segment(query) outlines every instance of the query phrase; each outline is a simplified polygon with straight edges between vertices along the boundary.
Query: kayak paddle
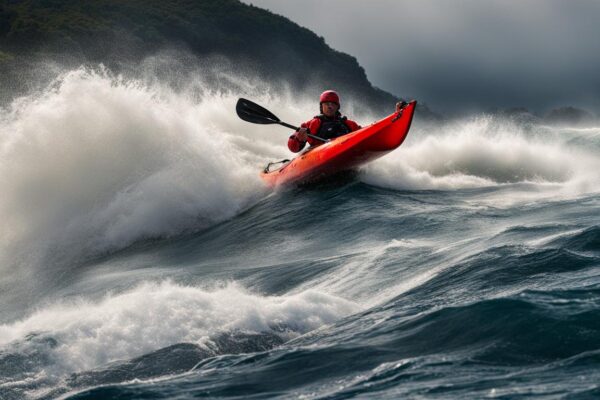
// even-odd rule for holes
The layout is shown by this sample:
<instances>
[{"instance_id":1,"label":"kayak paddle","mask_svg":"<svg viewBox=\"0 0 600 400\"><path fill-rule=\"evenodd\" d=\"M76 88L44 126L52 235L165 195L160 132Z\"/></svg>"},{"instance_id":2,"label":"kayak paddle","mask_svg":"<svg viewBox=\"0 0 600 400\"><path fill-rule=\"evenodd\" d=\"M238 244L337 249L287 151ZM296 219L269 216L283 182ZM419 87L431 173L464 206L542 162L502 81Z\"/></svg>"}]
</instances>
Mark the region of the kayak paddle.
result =
<instances>
[{"instance_id":1,"label":"kayak paddle","mask_svg":"<svg viewBox=\"0 0 600 400\"><path fill-rule=\"evenodd\" d=\"M237 114L241 119L251 123L260 124L278 124L297 131L299 128L281 121L273 114L268 110L257 104L247 99L240 98L236 105L236 110ZM308 137L324 142L328 142L328 140L319 137L311 134L307 134Z\"/></svg>"}]
</instances>

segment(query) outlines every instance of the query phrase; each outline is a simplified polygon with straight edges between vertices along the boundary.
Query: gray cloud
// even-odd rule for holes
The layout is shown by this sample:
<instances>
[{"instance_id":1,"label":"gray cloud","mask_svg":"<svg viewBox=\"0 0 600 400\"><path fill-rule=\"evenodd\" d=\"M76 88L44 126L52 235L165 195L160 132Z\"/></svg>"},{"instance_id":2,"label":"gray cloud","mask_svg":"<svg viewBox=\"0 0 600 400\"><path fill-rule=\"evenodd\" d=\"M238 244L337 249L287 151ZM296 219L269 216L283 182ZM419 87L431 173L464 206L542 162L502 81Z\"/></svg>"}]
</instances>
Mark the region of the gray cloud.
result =
<instances>
[{"instance_id":1,"label":"gray cloud","mask_svg":"<svg viewBox=\"0 0 600 400\"><path fill-rule=\"evenodd\" d=\"M389 0L364 1L354 0L306 0L298 1L262 0L245 1L285 16L322 36L331 47L354 55L365 69L372 83L397 95L417 98L442 111L476 109L496 107L524 106L539 111L562 105L574 105L600 112L600 1L592 0L485 0L421 0L417 1Z\"/></svg>"}]
</instances>

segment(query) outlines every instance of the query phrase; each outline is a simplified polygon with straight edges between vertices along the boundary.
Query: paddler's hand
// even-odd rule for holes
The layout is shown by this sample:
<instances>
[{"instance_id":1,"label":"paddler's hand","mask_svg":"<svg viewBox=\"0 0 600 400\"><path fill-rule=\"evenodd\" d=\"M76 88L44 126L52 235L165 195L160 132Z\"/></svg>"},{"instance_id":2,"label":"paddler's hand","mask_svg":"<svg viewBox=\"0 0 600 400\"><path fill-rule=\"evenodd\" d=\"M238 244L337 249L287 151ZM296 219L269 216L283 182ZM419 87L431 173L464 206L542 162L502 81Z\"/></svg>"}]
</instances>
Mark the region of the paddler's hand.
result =
<instances>
[{"instance_id":1,"label":"paddler's hand","mask_svg":"<svg viewBox=\"0 0 600 400\"><path fill-rule=\"evenodd\" d=\"M308 129L306 128L300 128L296 133L295 135L297 140L298 140L301 142L306 142L308 138L307 133L308 135Z\"/></svg>"},{"instance_id":2,"label":"paddler's hand","mask_svg":"<svg viewBox=\"0 0 600 400\"><path fill-rule=\"evenodd\" d=\"M408 103L407 103L403 101L396 103L395 113L396 112L401 112L402 110Z\"/></svg>"}]
</instances>

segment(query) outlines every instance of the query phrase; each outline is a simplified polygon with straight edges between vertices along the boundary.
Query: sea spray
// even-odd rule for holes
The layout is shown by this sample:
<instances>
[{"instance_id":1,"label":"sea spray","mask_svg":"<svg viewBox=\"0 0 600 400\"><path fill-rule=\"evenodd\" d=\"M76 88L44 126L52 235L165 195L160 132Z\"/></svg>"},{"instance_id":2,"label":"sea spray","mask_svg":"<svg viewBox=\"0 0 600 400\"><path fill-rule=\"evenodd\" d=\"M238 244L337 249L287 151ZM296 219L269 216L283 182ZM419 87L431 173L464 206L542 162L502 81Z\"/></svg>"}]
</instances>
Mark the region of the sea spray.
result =
<instances>
[{"instance_id":1,"label":"sea spray","mask_svg":"<svg viewBox=\"0 0 600 400\"><path fill-rule=\"evenodd\" d=\"M3 112L2 120L0 180L4 194L0 200L0 212L3 222L0 234L3 247L17 246L40 252L39 258L49 256L48 252L89 254L122 248L143 238L162 237L202 228L231 217L261 196L262 188L256 173L258 158L248 160L247 150L236 145L227 131L228 124L220 125L216 109L233 109L234 99L216 96L199 103L194 103L181 96L103 73L79 69L65 74L43 94L15 101L12 108Z\"/></svg>"},{"instance_id":2,"label":"sea spray","mask_svg":"<svg viewBox=\"0 0 600 400\"><path fill-rule=\"evenodd\" d=\"M487 187L510 184L528 183L541 184L559 184L565 192L571 191L578 193L593 191L599 182L598 177L590 171L600 169L600 164L594 154L589 148L589 140L575 144L571 140L573 136L569 131L557 132L558 128L553 128L527 123L517 123L507 118L487 116L478 116L454 121L431 128L425 132L417 128L412 130L406 143L398 150L381 160L366 167L363 178L365 182L386 187L411 190L440 189L444 190Z\"/></svg>"}]
</instances>

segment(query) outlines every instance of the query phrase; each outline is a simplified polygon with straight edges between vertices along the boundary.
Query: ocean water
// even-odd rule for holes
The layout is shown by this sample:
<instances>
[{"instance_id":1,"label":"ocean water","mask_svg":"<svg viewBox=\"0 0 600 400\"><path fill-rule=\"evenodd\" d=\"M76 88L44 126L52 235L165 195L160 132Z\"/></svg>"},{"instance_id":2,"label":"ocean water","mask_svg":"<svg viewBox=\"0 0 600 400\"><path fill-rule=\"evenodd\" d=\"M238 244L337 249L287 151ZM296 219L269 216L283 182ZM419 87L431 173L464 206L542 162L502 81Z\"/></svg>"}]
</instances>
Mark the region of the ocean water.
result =
<instances>
[{"instance_id":1,"label":"ocean water","mask_svg":"<svg viewBox=\"0 0 600 400\"><path fill-rule=\"evenodd\" d=\"M385 398L600 398L600 127L547 126L533 120L480 114L436 124L416 119L403 147L362 169L357 175L331 184L270 192L256 175L265 162L288 157L285 128L247 124L236 117L233 109L240 91L194 93L153 82L115 77L104 71L69 70L45 90L15 100L0 111L0 399L70 398L77 399L303 398L308 399ZM285 121L296 123L315 114L312 101L271 91L225 76L249 93ZM343 103L347 112L364 125L378 118Z\"/></svg>"}]
</instances>

